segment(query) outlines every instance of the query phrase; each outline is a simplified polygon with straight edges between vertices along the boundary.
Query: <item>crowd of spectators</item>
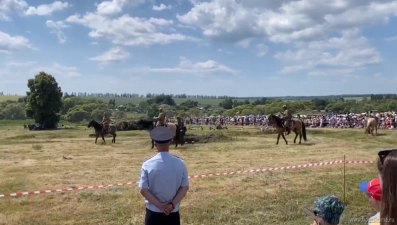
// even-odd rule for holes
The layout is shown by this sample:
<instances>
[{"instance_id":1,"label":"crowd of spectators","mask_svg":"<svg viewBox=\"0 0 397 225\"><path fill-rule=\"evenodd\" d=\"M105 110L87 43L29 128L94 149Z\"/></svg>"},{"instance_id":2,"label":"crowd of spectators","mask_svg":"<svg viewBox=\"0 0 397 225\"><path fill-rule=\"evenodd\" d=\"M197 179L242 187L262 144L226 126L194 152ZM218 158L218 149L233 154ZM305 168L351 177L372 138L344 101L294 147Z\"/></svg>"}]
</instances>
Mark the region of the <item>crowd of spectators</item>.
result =
<instances>
[{"instance_id":1,"label":"crowd of spectators","mask_svg":"<svg viewBox=\"0 0 397 225\"><path fill-rule=\"evenodd\" d=\"M378 129L396 129L397 125L396 119L397 117L397 112L385 112L383 113L366 113L356 114L352 113L346 114L335 114L313 115L294 115L294 119L300 119L305 122L306 127L317 128L364 128L366 125L366 119L370 116L379 118ZM193 117L185 118L185 124L200 125L216 125L218 124L231 126L235 125L248 126L268 126L268 115L252 115L248 116L220 116L198 117Z\"/></svg>"}]
</instances>

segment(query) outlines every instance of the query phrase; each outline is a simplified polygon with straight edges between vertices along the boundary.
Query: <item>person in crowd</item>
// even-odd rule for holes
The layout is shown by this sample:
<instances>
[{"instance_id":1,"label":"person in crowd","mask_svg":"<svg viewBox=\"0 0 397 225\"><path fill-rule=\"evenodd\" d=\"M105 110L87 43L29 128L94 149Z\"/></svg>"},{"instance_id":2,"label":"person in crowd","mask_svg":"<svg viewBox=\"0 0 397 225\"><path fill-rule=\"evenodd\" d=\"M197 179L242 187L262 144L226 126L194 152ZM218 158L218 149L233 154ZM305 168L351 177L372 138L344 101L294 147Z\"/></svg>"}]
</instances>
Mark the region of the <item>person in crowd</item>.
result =
<instances>
[{"instance_id":1,"label":"person in crowd","mask_svg":"<svg viewBox=\"0 0 397 225\"><path fill-rule=\"evenodd\" d=\"M397 225L397 178L396 174L397 170L397 149L392 149L394 150L390 150L380 151L378 154L380 162L383 168L380 178L381 183L382 187L382 196L380 216L380 225Z\"/></svg>"},{"instance_id":2,"label":"person in crowd","mask_svg":"<svg viewBox=\"0 0 397 225\"><path fill-rule=\"evenodd\" d=\"M376 178L368 182L365 181L360 183L360 190L368 195L370 204L377 212L375 215L369 218L369 225L373 225L380 224L380 214L381 208L382 190L379 178Z\"/></svg>"},{"instance_id":3,"label":"person in crowd","mask_svg":"<svg viewBox=\"0 0 397 225\"><path fill-rule=\"evenodd\" d=\"M180 225L180 215L179 211L181 202L187 193L189 186L188 174L186 166L182 159L169 153L169 146L171 145L174 134L169 128L160 126L153 129L150 133L151 138L155 141L155 145L158 152L157 154L143 163L141 173L139 184L140 192L145 199L146 205L145 225Z\"/></svg>"},{"instance_id":4,"label":"person in crowd","mask_svg":"<svg viewBox=\"0 0 397 225\"><path fill-rule=\"evenodd\" d=\"M343 202L337 196L333 195L328 195L319 198L315 201L313 213L310 216L315 219L314 220L312 224L313 225L338 225L340 221L340 218L343 212L345 207Z\"/></svg>"}]
</instances>

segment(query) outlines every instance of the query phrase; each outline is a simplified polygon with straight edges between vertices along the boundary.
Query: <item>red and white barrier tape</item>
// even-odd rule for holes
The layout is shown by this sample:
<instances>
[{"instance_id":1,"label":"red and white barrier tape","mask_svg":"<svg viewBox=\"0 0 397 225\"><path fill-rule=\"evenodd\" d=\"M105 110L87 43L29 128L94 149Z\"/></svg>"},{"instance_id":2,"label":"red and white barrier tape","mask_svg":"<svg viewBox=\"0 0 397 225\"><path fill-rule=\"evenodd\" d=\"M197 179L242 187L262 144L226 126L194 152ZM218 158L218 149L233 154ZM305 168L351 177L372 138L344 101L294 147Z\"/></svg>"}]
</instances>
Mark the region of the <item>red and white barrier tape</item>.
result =
<instances>
[{"instance_id":1,"label":"red and white barrier tape","mask_svg":"<svg viewBox=\"0 0 397 225\"><path fill-rule=\"evenodd\" d=\"M217 176L224 176L238 174L248 174L265 172L270 171L287 170L303 168L323 166L341 164L343 163L343 160L337 160L339 161L334 161L315 163L311 163L307 164L290 166L280 167L267 168L263 169L257 169L240 171L236 171L220 173L215 173L196 175L189 176L189 179L196 178L203 178ZM133 181L129 182L119 183L113 184L109 184L90 186L76 187L57 189L44 190L34 191L18 192L5 194L0 194L0 198L13 197L42 194L51 193L59 193L73 191L95 189L109 188L113 187L124 186L138 184L140 181ZM346 161L346 164L363 164L374 163L374 161Z\"/></svg>"}]
</instances>

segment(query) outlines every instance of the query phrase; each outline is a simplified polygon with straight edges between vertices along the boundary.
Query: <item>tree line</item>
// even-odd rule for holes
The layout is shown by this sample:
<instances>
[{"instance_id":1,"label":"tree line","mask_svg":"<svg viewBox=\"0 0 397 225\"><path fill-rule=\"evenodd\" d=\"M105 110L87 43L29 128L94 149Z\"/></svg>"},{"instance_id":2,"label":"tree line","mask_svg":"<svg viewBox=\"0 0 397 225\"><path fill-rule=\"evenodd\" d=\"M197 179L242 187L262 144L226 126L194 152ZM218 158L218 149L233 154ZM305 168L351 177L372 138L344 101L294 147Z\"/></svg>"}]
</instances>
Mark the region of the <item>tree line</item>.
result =
<instances>
[{"instance_id":1,"label":"tree line","mask_svg":"<svg viewBox=\"0 0 397 225\"><path fill-rule=\"evenodd\" d=\"M303 100L324 99L333 100L343 98L369 98L371 99L375 96L394 96L397 94L380 94L376 95L362 94L352 94L338 95L316 96L280 96L276 97L250 96L244 97L232 96L222 95L224 96L210 95L199 95L177 94L166 94L173 98L184 99L240 99L245 99L256 100L264 98L270 99L293 100ZM99 98L103 97L118 98L153 98L158 96L167 95L163 93L161 94L152 93L148 93L145 95L134 93L100 93L78 92L64 92L62 97L84 97ZM0 96L8 95L9 96L17 96L10 94L5 94L4 92L0 92Z\"/></svg>"},{"instance_id":2,"label":"tree line","mask_svg":"<svg viewBox=\"0 0 397 225\"><path fill-rule=\"evenodd\" d=\"M343 98L333 99L325 99L317 98L310 100L289 101L285 101L278 99L272 99L264 98L257 100L251 102L247 100L241 101L230 99L226 99L219 104L223 109L228 110L228 113L235 112L238 114L254 114L258 112L258 110L253 110L259 106L264 106L264 110L265 114L268 114L282 112L282 106L287 105L290 110L295 113L300 113L302 112L311 114L326 113L336 113L340 114L351 113L362 113L370 111L388 112L389 111L397 111L397 94L384 94L382 95L368 95L371 97L358 100L348 100Z\"/></svg>"},{"instance_id":3,"label":"tree line","mask_svg":"<svg viewBox=\"0 0 397 225\"><path fill-rule=\"evenodd\" d=\"M293 113L299 113L312 114L328 112L329 113L348 113L350 112L359 113L376 110L381 112L392 111L397 111L397 94L371 95L361 100L348 100L341 97L334 99L325 99L317 98L310 100L287 101L279 99L263 98L253 100L226 98L217 107L209 106L200 106L199 102L192 99L188 99L180 104L176 104L173 95L168 95L160 94L143 100L138 104L129 103L118 106L116 97L111 99L107 102L93 98L86 98L73 95L69 95L64 94L53 76L44 72L41 72L33 78L28 80L27 84L28 88L27 95L15 101L8 100L0 103L0 119L15 120L20 120L30 118L41 124L46 128L54 128L61 119L71 122L79 122L94 119L100 120L106 111L113 114L113 117L127 120L133 119L130 113L140 114L149 118L157 116L159 112L159 108L163 108L166 113L167 117L179 116L183 117L196 116L223 115L227 116L278 113L283 111L282 106L286 104Z\"/></svg>"}]
</instances>

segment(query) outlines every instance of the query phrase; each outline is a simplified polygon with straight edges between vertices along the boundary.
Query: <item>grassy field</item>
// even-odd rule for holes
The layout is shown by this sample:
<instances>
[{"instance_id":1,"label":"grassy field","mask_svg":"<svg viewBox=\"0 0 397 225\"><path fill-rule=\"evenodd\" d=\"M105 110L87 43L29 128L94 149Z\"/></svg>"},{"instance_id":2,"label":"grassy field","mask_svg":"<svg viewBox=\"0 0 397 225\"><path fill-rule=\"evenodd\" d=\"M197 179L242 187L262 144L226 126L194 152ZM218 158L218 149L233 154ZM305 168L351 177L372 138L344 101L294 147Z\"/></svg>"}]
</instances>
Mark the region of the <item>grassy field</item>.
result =
<instances>
[{"instance_id":1,"label":"grassy field","mask_svg":"<svg viewBox=\"0 0 397 225\"><path fill-rule=\"evenodd\" d=\"M17 96L11 95L13 96L9 95L0 95L0 102L6 101L9 100L16 101L22 96Z\"/></svg>"},{"instance_id":2,"label":"grassy field","mask_svg":"<svg viewBox=\"0 0 397 225\"><path fill-rule=\"evenodd\" d=\"M107 137L108 144L94 144L93 138L89 138L91 131L82 126L60 131L31 131L23 130L21 125L0 121L0 135L0 194L21 191L29 191L132 181L138 179L141 165L144 160L156 153L150 149L150 141L146 131L118 132L117 144L111 144ZM181 214L184 225L217 225L310 224L310 220L299 208L303 206L310 207L316 197L328 194L335 194L343 198L343 165L329 166L252 174L223 176L206 178L194 178L190 180L190 190L182 205ZM290 146L281 141L276 147L276 135L262 133L258 129L237 127L221 131L197 130L188 130L189 135L211 135L226 136L223 141L215 139L205 144L187 144L176 149L171 146L171 152L180 156L186 161L190 175L273 167L334 160L342 160L345 154L347 160L374 160L379 149L397 145L397 133L389 131L379 131L380 136L364 138L362 130L308 130L309 141L299 146L292 144L293 136L287 136ZM0 199L0 224L15 225L67 225L71 224L88 225L134 225L143 224L144 202L135 185L109 189L71 192L59 194L48 194ZM368 217L374 213L369 204L366 196L358 190L359 182L377 176L375 164L346 164L346 216L343 224L349 224L349 218Z\"/></svg>"},{"instance_id":3,"label":"grassy field","mask_svg":"<svg viewBox=\"0 0 397 225\"><path fill-rule=\"evenodd\" d=\"M353 100L360 101L364 99L363 97L344 97L345 100ZM370 97L367 98L370 99Z\"/></svg>"}]
</instances>

